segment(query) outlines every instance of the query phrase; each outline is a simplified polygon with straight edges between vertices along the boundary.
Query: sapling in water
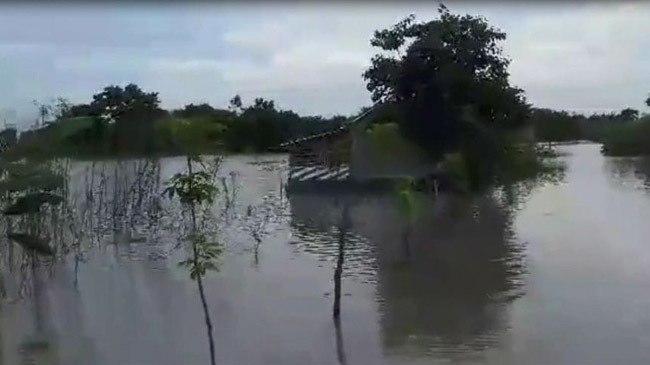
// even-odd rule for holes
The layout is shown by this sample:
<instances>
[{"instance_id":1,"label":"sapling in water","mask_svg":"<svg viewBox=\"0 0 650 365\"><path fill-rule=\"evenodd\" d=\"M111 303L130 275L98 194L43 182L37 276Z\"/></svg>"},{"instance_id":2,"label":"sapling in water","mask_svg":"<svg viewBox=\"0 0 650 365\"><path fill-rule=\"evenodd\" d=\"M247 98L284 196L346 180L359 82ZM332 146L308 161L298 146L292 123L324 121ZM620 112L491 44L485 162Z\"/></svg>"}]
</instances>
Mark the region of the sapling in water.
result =
<instances>
[{"instance_id":1,"label":"sapling in water","mask_svg":"<svg viewBox=\"0 0 650 365\"><path fill-rule=\"evenodd\" d=\"M186 153L186 165L188 169L184 172L175 174L169 181L164 193L170 199L177 197L185 208L189 210L191 217L191 233L188 238L191 246L191 255L179 264L189 269L191 279L196 280L204 315L208 338L210 354L210 361L211 365L216 365L212 322L204 290L203 279L208 270L214 270L218 268L217 261L222 252L222 246L217 242L210 241L199 229L197 222L197 208L207 205L213 205L218 189L213 181L221 159L216 159L212 169L198 156L202 144L207 142L205 136L197 133L185 123L178 123L174 130L174 137L179 145L183 147ZM194 170L193 161L202 167L198 171Z\"/></svg>"}]
</instances>

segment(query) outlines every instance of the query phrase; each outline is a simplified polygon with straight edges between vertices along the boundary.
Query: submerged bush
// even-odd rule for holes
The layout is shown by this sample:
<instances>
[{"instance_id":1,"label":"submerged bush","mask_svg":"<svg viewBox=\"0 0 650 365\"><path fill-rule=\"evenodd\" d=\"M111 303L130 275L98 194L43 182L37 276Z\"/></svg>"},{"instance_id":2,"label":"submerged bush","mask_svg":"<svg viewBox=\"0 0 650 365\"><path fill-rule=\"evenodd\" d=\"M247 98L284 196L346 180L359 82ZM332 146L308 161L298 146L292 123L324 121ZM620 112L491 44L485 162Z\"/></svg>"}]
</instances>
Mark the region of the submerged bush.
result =
<instances>
[{"instance_id":1,"label":"submerged bush","mask_svg":"<svg viewBox=\"0 0 650 365\"><path fill-rule=\"evenodd\" d=\"M532 144L521 144L517 145L507 145L495 160L485 161L479 156L474 156L474 164L484 163L494 165L489 169L483 170L491 175L478 176L482 180L476 181L476 172L472 174L467 163L467 155L464 151L446 154L441 164L442 170L447 180L448 188L454 191L463 193L514 184L524 181L539 178L557 180L554 178L563 171L564 167L561 161L557 160L558 155L555 151Z\"/></svg>"},{"instance_id":2,"label":"submerged bush","mask_svg":"<svg viewBox=\"0 0 650 365\"><path fill-rule=\"evenodd\" d=\"M449 153L444 156L441 165L442 169L448 178L450 183L454 184L453 189L465 192L468 191L469 187L468 183L469 179L466 162L463 154L458 152L454 153Z\"/></svg>"},{"instance_id":3,"label":"submerged bush","mask_svg":"<svg viewBox=\"0 0 650 365\"><path fill-rule=\"evenodd\" d=\"M627 156L650 155L650 116L647 116L635 122L604 128L601 132L601 140L603 144L603 153L610 156Z\"/></svg>"}]
</instances>

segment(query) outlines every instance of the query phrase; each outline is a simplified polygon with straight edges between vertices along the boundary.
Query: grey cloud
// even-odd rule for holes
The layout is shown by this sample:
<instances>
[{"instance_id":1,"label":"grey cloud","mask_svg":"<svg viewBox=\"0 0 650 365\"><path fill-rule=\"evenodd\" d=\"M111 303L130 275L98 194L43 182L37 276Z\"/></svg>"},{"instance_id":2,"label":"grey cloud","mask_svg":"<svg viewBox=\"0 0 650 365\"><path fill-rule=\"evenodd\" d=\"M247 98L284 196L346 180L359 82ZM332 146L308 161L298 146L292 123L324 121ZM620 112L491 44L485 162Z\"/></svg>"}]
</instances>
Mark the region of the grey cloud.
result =
<instances>
[{"instance_id":1,"label":"grey cloud","mask_svg":"<svg viewBox=\"0 0 650 365\"><path fill-rule=\"evenodd\" d=\"M132 7L90 6L80 4L75 7L49 7L2 5L0 13L0 43L15 43L19 44L96 47L142 47L154 42L177 43L189 41L192 37L191 29L182 13L172 17L169 10L152 8L145 9Z\"/></svg>"},{"instance_id":2,"label":"grey cloud","mask_svg":"<svg viewBox=\"0 0 650 365\"><path fill-rule=\"evenodd\" d=\"M643 97L649 90L644 90L650 83L650 75L646 72L647 58L640 55L640 51L650 49L650 42L646 36L650 31L650 24L646 20L649 7L642 4L590 4L574 11L557 14L538 15L527 20L522 28L512 32L506 50L514 56L511 71L513 80L526 90L530 101L539 106L577 110L603 111L621 109L628 106L643 109Z\"/></svg>"},{"instance_id":3,"label":"grey cloud","mask_svg":"<svg viewBox=\"0 0 650 365\"><path fill-rule=\"evenodd\" d=\"M416 13L419 19L431 19L435 14L435 5L419 3L334 5L330 4L299 5L274 3L266 6L218 6L202 5L167 7L159 5L82 7L78 5L61 8L2 6L0 16L0 108L14 108L28 116L33 112L29 103L34 98L44 100L60 95L78 102L88 101L94 92L110 83L138 82L143 88L160 92L164 107L176 107L186 103L207 101L223 107L232 95L240 92L246 101L259 96L274 98L279 106L310 114L352 113L370 102L361 74L373 53L369 40L374 30L390 26L410 13ZM650 80L646 69L650 58L650 24L645 19L649 9L642 4L548 4L522 5L460 2L447 4L453 12L485 15L490 22L509 33L504 49L513 60L511 71L513 83L527 91L528 99L536 105L579 110L613 109L628 106L641 108Z\"/></svg>"}]
</instances>

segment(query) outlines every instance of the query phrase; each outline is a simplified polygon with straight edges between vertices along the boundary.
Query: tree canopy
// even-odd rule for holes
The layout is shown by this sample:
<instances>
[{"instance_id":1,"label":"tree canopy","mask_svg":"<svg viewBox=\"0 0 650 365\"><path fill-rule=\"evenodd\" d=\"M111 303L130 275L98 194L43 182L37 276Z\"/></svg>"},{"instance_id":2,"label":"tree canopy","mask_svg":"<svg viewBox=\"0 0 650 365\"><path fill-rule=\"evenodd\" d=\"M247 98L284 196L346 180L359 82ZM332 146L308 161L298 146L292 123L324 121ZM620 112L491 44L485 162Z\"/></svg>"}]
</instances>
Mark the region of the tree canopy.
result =
<instances>
[{"instance_id":1,"label":"tree canopy","mask_svg":"<svg viewBox=\"0 0 650 365\"><path fill-rule=\"evenodd\" d=\"M621 111L620 115L621 119L622 119L626 121L633 121L638 119L639 115L639 111L635 109L630 108L626 108Z\"/></svg>"},{"instance_id":2,"label":"tree canopy","mask_svg":"<svg viewBox=\"0 0 650 365\"><path fill-rule=\"evenodd\" d=\"M106 86L102 91L94 95L90 107L96 114L109 121L115 122L136 113L140 115L154 114L159 108L160 101L156 92L145 92L136 85L131 83L127 85L123 88L119 86L113 85Z\"/></svg>"},{"instance_id":3,"label":"tree canopy","mask_svg":"<svg viewBox=\"0 0 650 365\"><path fill-rule=\"evenodd\" d=\"M412 14L391 28L376 31L370 43L381 51L372 58L370 68L363 73L374 102L398 103L402 111L400 127L403 134L438 157L447 150L458 148L464 136L469 135L467 128L510 128L522 125L526 119L528 108L522 90L511 86L508 80L508 70L509 60L503 56L499 42L505 40L506 34L488 24L484 18L468 15L462 16L451 14L443 4L438 8L439 18L428 22L417 22Z\"/></svg>"},{"instance_id":4,"label":"tree canopy","mask_svg":"<svg viewBox=\"0 0 650 365\"><path fill-rule=\"evenodd\" d=\"M210 105L206 103L200 104L187 104L181 109L172 110L171 115L175 117L188 118L228 118L233 116L233 112L228 110L220 109L215 108Z\"/></svg>"},{"instance_id":5,"label":"tree canopy","mask_svg":"<svg viewBox=\"0 0 650 365\"><path fill-rule=\"evenodd\" d=\"M510 62L502 53L500 42L506 39L506 34L488 23L486 19L469 15L460 16L452 13L442 3L438 9L438 19L418 23L412 14L396 24L392 28L375 31L370 43L380 52L371 59L371 65L363 74L374 102L396 104L399 111L396 121L402 134L428 152L432 160L443 160L450 152L460 152L471 188L476 189L487 186L495 179L498 172L508 169L502 165L509 162L507 132L525 125L528 119L529 109L522 90L510 85L508 69Z\"/></svg>"}]
</instances>

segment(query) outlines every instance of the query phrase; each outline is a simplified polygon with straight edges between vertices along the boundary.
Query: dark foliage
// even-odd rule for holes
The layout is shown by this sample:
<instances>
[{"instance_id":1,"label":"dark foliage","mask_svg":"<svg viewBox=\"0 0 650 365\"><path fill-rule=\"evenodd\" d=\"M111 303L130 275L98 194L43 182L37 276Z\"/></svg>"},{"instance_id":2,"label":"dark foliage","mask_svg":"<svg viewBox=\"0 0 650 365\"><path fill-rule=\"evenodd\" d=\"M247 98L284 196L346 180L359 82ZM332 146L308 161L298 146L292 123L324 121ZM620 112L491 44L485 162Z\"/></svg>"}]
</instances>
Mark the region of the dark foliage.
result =
<instances>
[{"instance_id":1,"label":"dark foliage","mask_svg":"<svg viewBox=\"0 0 650 365\"><path fill-rule=\"evenodd\" d=\"M638 119L639 115L639 111L631 108L625 108L627 109L623 109L620 113L620 118L625 121L633 121Z\"/></svg>"},{"instance_id":2,"label":"dark foliage","mask_svg":"<svg viewBox=\"0 0 650 365\"><path fill-rule=\"evenodd\" d=\"M465 136L469 136L477 128L504 129L522 126L529 111L522 90L509 86L507 68L510 61L504 57L498 44L505 39L506 34L489 25L485 19L468 15L462 16L452 14L442 5L438 9L440 18L428 22L416 23L414 16L409 16L391 28L375 32L371 44L380 49L381 53L373 57L371 66L363 75L374 102L398 103L402 112L400 128L405 136L426 149L437 159L447 151L461 148ZM470 124L479 122L481 126Z\"/></svg>"},{"instance_id":3,"label":"dark foliage","mask_svg":"<svg viewBox=\"0 0 650 365\"><path fill-rule=\"evenodd\" d=\"M10 146L16 144L18 139L17 138L17 130L14 128L9 128L0 132L0 141L5 144Z\"/></svg>"},{"instance_id":4,"label":"dark foliage","mask_svg":"<svg viewBox=\"0 0 650 365\"><path fill-rule=\"evenodd\" d=\"M617 113L613 112L607 113L595 113L588 116L577 113L571 113L564 111L558 111L547 109L533 109L531 113L530 120L534 127L537 141L558 142L584 140L589 140L598 142L602 142L605 137L616 130L624 130L641 121L639 117L639 111L631 108L626 108Z\"/></svg>"},{"instance_id":5,"label":"dark foliage","mask_svg":"<svg viewBox=\"0 0 650 365\"><path fill-rule=\"evenodd\" d=\"M582 139L581 121L585 119L584 116L573 114L563 111L556 111L548 109L532 109L530 119L533 124L537 140L542 141L572 141Z\"/></svg>"},{"instance_id":6,"label":"dark foliage","mask_svg":"<svg viewBox=\"0 0 650 365\"><path fill-rule=\"evenodd\" d=\"M54 252L52 248L45 242L39 238L29 234L21 233L8 233L8 238L14 241L19 244L25 249L41 255L49 256L53 256Z\"/></svg>"},{"instance_id":7,"label":"dark foliage","mask_svg":"<svg viewBox=\"0 0 650 365\"><path fill-rule=\"evenodd\" d=\"M31 194L18 198L15 203L5 209L3 213L6 215L18 215L28 213L37 213L40 211L40 207L44 204L56 205L62 202L63 198L54 194L43 192Z\"/></svg>"}]
</instances>

